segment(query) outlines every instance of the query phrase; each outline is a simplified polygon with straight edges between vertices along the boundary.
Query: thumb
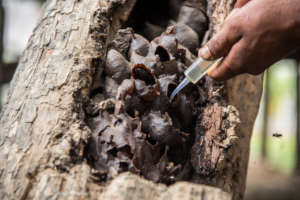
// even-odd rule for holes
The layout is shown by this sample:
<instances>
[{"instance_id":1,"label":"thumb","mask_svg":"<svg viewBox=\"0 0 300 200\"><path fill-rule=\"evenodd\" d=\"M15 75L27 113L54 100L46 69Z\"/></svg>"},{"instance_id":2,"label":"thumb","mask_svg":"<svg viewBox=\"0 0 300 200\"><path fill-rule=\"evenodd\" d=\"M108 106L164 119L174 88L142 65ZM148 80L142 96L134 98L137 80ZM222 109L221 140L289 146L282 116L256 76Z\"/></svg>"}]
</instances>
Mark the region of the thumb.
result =
<instances>
[{"instance_id":1,"label":"thumb","mask_svg":"<svg viewBox=\"0 0 300 200\"><path fill-rule=\"evenodd\" d=\"M222 29L222 31L216 34L211 40L206 43L206 45L199 50L199 56L207 60L214 60L223 56L227 55L231 48L240 38L239 34L236 33L236 31L232 31L228 28L224 28L226 29Z\"/></svg>"},{"instance_id":2,"label":"thumb","mask_svg":"<svg viewBox=\"0 0 300 200\"><path fill-rule=\"evenodd\" d=\"M210 40L206 43L206 45L199 50L198 55L203 58L207 60L214 60L220 57L225 56L226 56L234 44L240 39L241 35L236 27L232 26L230 21L226 21L226 22L220 32L219 32ZM234 18L233 21L235 21Z\"/></svg>"}]
</instances>

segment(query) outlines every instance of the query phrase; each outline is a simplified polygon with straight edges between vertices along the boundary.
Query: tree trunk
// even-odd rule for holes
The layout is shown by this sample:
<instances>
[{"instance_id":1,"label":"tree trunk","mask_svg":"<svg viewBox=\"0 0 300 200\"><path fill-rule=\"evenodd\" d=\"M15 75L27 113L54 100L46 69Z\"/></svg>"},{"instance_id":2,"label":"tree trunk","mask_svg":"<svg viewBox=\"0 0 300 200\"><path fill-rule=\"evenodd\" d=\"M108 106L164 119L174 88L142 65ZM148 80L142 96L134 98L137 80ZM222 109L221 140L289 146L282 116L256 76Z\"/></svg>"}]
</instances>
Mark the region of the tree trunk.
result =
<instances>
[{"instance_id":1,"label":"tree trunk","mask_svg":"<svg viewBox=\"0 0 300 200\"><path fill-rule=\"evenodd\" d=\"M216 99L203 110L203 115L199 123L201 127L210 124L203 133L205 142L210 141L210 146L200 149L199 156L193 161L202 166L199 173L194 174L192 179L185 182L178 182L170 186L150 182L128 172L116 177L108 184L101 184L93 179L94 175L98 173L87 161L86 148L92 133L86 122L85 106L90 99L90 95L96 81L97 74L105 63L107 51L116 32L127 19L136 2L135 0L91 0L53 0L46 3L44 13L38 25L30 39L10 86L7 100L0 117L0 193L3 199L150 199L242 199L244 194L249 152L249 145L252 128L258 109L262 88L262 76L255 77L246 75L240 76L218 87L212 86L212 94L217 93L222 89L222 99ZM210 26L212 34L216 32L234 5L234 0L209 0L207 10L210 19ZM221 129L225 131L223 141L216 140ZM201 164L204 157L206 165Z\"/></svg>"}]
</instances>

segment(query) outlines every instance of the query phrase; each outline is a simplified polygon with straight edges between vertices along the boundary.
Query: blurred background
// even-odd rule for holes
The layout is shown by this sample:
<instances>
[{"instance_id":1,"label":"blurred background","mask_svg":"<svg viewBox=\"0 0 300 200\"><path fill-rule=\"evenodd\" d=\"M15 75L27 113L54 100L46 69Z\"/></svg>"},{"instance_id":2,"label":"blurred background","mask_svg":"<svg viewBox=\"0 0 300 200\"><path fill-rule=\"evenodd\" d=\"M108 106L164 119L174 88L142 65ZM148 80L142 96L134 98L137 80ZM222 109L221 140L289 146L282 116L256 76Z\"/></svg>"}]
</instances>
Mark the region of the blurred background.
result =
<instances>
[{"instance_id":1,"label":"blurred background","mask_svg":"<svg viewBox=\"0 0 300 200\"><path fill-rule=\"evenodd\" d=\"M300 133L299 126L300 122L299 117L300 112L299 105L299 64L296 60L290 59L286 59L277 63L265 73L264 86L264 92L259 112L253 132L251 144L249 168L248 175L246 195L247 200L300 200ZM42 3L46 0L0 0L0 101L0 109L3 104L8 87L19 58L38 20L41 11Z\"/></svg>"}]
</instances>

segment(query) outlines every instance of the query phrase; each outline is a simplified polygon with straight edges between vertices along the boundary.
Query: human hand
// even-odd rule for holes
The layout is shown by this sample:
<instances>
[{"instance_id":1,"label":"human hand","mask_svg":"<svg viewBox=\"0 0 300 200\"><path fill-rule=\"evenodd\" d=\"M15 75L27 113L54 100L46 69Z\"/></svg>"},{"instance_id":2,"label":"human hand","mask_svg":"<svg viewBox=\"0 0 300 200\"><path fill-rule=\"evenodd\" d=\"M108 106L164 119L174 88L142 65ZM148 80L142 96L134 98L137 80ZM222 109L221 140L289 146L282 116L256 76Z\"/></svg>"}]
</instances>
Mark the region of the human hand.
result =
<instances>
[{"instance_id":1,"label":"human hand","mask_svg":"<svg viewBox=\"0 0 300 200\"><path fill-rule=\"evenodd\" d=\"M222 63L214 70L208 74L213 78L220 81L226 80L236 75L244 73L255 74L259 74L272 64L286 56L300 46L300 0L251 0L239 0L236 5L235 8L225 21L222 28L199 52L199 56L202 56L204 59L213 60L223 56L225 57Z\"/></svg>"},{"instance_id":2,"label":"human hand","mask_svg":"<svg viewBox=\"0 0 300 200\"><path fill-rule=\"evenodd\" d=\"M234 8L240 8L247 4L249 1L252 1L250 0L237 0L237 2L235 4Z\"/></svg>"}]
</instances>

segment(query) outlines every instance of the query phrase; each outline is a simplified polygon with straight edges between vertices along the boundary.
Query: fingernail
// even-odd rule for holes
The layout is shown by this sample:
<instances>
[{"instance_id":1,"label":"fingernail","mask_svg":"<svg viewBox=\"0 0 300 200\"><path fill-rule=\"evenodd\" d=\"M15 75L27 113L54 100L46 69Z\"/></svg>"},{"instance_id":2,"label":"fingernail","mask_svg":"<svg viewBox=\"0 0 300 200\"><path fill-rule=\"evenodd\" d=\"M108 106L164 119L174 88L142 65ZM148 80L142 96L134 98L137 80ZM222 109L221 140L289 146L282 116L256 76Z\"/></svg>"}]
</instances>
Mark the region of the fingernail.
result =
<instances>
[{"instance_id":1,"label":"fingernail","mask_svg":"<svg viewBox=\"0 0 300 200\"><path fill-rule=\"evenodd\" d=\"M204 59L209 60L212 56L210 51L208 47L206 46L205 46L199 50L199 56L203 58Z\"/></svg>"},{"instance_id":2,"label":"fingernail","mask_svg":"<svg viewBox=\"0 0 300 200\"><path fill-rule=\"evenodd\" d=\"M217 69L212 69L208 71L207 70L207 75L211 77L213 77L216 72L214 71Z\"/></svg>"},{"instance_id":3,"label":"fingernail","mask_svg":"<svg viewBox=\"0 0 300 200\"><path fill-rule=\"evenodd\" d=\"M218 75L218 69L214 68L216 69L210 70L211 71L207 72L207 75L211 78L216 79L216 78Z\"/></svg>"},{"instance_id":4,"label":"fingernail","mask_svg":"<svg viewBox=\"0 0 300 200\"><path fill-rule=\"evenodd\" d=\"M217 60L207 71L207 75L209 76L213 76L214 73L216 73L217 69L222 62L223 60L223 58L221 58Z\"/></svg>"}]
</instances>

